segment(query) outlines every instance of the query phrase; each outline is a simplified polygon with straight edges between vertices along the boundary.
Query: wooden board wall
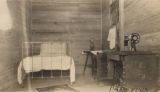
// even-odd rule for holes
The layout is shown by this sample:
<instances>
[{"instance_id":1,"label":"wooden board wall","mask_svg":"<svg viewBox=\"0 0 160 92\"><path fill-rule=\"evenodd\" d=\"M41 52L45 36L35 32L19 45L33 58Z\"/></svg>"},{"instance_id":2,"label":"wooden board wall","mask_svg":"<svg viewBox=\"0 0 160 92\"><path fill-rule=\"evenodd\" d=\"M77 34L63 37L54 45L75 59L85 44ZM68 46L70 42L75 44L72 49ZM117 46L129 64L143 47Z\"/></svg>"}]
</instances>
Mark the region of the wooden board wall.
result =
<instances>
[{"instance_id":1,"label":"wooden board wall","mask_svg":"<svg viewBox=\"0 0 160 92\"><path fill-rule=\"evenodd\" d=\"M100 45L101 39L101 11L100 0L32 0L32 10L31 14L32 18L32 30L30 31L34 32L32 35L32 41L51 41L58 40L62 41L69 40L71 43L71 55L74 59L77 66L76 72L78 73L82 73L82 71L85 59L85 55L81 55L82 50L86 50L89 49L89 41L90 39L94 39L96 49L100 49L101 47L101 43Z\"/></svg>"},{"instance_id":2,"label":"wooden board wall","mask_svg":"<svg viewBox=\"0 0 160 92\"><path fill-rule=\"evenodd\" d=\"M127 35L133 32L136 32L140 34L141 35L141 39L137 49L140 50L148 50L158 52L160 52L160 42L159 44L160 34L160 1L158 0L125 0L124 12L125 24L124 26L125 30L125 34Z\"/></svg>"},{"instance_id":3,"label":"wooden board wall","mask_svg":"<svg viewBox=\"0 0 160 92\"><path fill-rule=\"evenodd\" d=\"M18 85L17 78L17 70L19 63L22 59L22 42L27 41L28 33L28 21L26 21L28 16L28 12L27 14L29 8L28 5L29 4L28 0L8 0L7 3L9 11L12 21L12 28L7 30L0 29L0 65L0 92L3 92L8 91L16 85ZM3 10L3 7L2 9L0 10ZM12 92L14 91L9 91ZM4 8L6 10L5 7ZM6 14L8 14L7 12ZM2 19L1 21L3 21ZM4 13L5 15L5 12Z\"/></svg>"},{"instance_id":4,"label":"wooden board wall","mask_svg":"<svg viewBox=\"0 0 160 92\"><path fill-rule=\"evenodd\" d=\"M109 43L107 41L109 31L110 25L110 18L109 11L110 13L109 9L110 3L109 5L109 0L102 0L102 49L109 49Z\"/></svg>"}]
</instances>

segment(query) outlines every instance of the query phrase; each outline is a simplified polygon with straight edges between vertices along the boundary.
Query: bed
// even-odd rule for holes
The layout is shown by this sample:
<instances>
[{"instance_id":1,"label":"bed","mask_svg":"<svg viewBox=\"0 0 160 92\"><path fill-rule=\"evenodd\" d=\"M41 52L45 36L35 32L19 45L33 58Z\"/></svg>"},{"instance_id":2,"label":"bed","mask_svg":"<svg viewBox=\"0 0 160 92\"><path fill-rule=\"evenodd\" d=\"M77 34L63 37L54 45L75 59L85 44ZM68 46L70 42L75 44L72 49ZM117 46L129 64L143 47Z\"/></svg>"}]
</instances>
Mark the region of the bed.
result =
<instances>
[{"instance_id":1,"label":"bed","mask_svg":"<svg viewBox=\"0 0 160 92\"><path fill-rule=\"evenodd\" d=\"M70 72L69 74L71 85L74 81L75 83L75 66L73 58L68 55L67 54L67 46L66 42L26 42L23 44L30 44L32 49L32 55L30 56L24 57L20 62L18 68L17 79L19 84L23 84L23 80L26 74L28 74L32 72L36 72L44 70L69 70ZM33 55L33 48L34 44L39 44L40 46L40 54L38 55ZM24 50L22 50L22 53L24 53Z\"/></svg>"}]
</instances>

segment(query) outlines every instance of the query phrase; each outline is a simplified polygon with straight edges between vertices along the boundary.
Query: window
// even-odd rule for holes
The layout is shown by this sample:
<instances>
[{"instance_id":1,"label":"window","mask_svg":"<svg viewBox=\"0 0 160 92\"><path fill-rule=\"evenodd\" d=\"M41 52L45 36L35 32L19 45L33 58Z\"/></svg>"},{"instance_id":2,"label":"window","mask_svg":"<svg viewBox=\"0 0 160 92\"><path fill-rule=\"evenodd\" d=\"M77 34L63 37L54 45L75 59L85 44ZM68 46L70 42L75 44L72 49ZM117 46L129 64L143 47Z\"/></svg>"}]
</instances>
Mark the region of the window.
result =
<instances>
[{"instance_id":1,"label":"window","mask_svg":"<svg viewBox=\"0 0 160 92\"><path fill-rule=\"evenodd\" d=\"M10 14L7 3L7 0L0 0L0 30L7 30L11 29L12 25L11 15Z\"/></svg>"}]
</instances>

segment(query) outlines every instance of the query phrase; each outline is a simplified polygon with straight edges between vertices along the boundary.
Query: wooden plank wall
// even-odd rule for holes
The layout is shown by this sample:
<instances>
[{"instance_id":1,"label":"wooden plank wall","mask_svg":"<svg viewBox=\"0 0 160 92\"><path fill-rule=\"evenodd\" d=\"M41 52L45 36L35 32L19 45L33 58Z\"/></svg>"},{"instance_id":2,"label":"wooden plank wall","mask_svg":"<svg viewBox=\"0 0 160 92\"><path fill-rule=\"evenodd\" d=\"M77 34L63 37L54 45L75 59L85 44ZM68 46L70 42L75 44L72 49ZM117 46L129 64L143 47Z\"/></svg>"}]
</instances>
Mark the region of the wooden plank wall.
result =
<instances>
[{"instance_id":1,"label":"wooden plank wall","mask_svg":"<svg viewBox=\"0 0 160 92\"><path fill-rule=\"evenodd\" d=\"M27 40L28 33L27 35L28 26L27 15L28 15L27 12L29 8L28 5L28 0L8 0L7 4L9 9L10 14L12 21L13 24L11 29L7 30L0 29L0 65L0 92L6 92L7 90L9 91L13 86L14 88L16 84L17 86L17 70L19 63L22 59L22 42ZM26 3L26 7L25 5ZM10 92L12 92L11 90ZM4 8L5 10L5 7ZM2 9L3 11L3 8Z\"/></svg>"},{"instance_id":2,"label":"wooden plank wall","mask_svg":"<svg viewBox=\"0 0 160 92\"><path fill-rule=\"evenodd\" d=\"M109 9L110 3L109 5L109 0L102 0L102 49L107 50L105 49L109 49L109 43L107 41L109 31L110 25L110 18L109 11L110 13Z\"/></svg>"},{"instance_id":3,"label":"wooden plank wall","mask_svg":"<svg viewBox=\"0 0 160 92\"><path fill-rule=\"evenodd\" d=\"M137 49L140 50L148 50L160 53L160 42L159 44L160 34L160 1L158 0L125 0L124 12L125 16L125 26L124 24L125 31L125 35L127 35L133 32L136 32L140 34L141 35L141 39Z\"/></svg>"},{"instance_id":4,"label":"wooden plank wall","mask_svg":"<svg viewBox=\"0 0 160 92\"><path fill-rule=\"evenodd\" d=\"M63 41L69 40L71 43L70 42L71 48L71 55L74 59L76 64L76 72L78 73L82 73L83 65L84 67L85 56L81 54L82 50L86 50L89 49L89 41L90 39L94 39L96 49L100 49L101 47L100 43L101 41L101 9L100 0L32 0L32 10L31 14L32 18L32 29L31 31L33 32L32 37L32 41L52 41L56 40Z\"/></svg>"}]
</instances>

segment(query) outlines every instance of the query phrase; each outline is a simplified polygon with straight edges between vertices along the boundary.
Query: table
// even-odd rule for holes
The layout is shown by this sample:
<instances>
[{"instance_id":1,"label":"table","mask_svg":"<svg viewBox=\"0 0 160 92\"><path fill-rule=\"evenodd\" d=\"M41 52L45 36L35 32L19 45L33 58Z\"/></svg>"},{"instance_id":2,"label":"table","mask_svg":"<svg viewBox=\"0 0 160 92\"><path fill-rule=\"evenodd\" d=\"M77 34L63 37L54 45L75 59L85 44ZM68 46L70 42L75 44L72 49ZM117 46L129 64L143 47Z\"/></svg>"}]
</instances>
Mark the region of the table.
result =
<instances>
[{"instance_id":1,"label":"table","mask_svg":"<svg viewBox=\"0 0 160 92\"><path fill-rule=\"evenodd\" d=\"M102 50L96 50L94 51L86 50L82 52L85 53L87 55L86 58L84 67L83 74L85 74L85 71L87 66L89 55L91 57L92 65L91 63L92 71L92 77L93 75L94 79L98 79L97 74L99 75L100 73L99 69L100 71L99 67L97 69L97 66L100 66L100 65L97 65L97 60L98 62L98 64L101 64L101 59L99 55L96 54L101 53L102 53Z\"/></svg>"},{"instance_id":2,"label":"table","mask_svg":"<svg viewBox=\"0 0 160 92\"><path fill-rule=\"evenodd\" d=\"M115 85L111 86L111 89L115 88L116 85L117 89L117 92L130 92L128 91L135 92L148 92L149 89L157 86L158 74L158 59L155 53L153 53L149 51L138 51L134 52L128 51L121 51L103 50L99 50L95 51L90 51L89 54L93 56L91 57L95 57L93 61L97 63L92 63L93 65L92 70L93 70L97 71L93 73L94 77L96 77L97 80L101 80L102 69L101 68L103 58L106 57L106 62L110 61L114 63L114 77L113 75L114 84Z\"/></svg>"},{"instance_id":3,"label":"table","mask_svg":"<svg viewBox=\"0 0 160 92\"><path fill-rule=\"evenodd\" d=\"M124 51L119 52L113 51L102 51L104 52L100 54L106 54L104 55L109 56L111 57L110 60L111 61L114 63L114 82L115 82L113 86L111 86L112 91L116 87L117 92L148 92L148 90L155 87L156 89L158 77L158 59L154 53L147 51L136 51L138 52ZM115 58L113 58L110 56L118 56Z\"/></svg>"},{"instance_id":4,"label":"table","mask_svg":"<svg viewBox=\"0 0 160 92\"><path fill-rule=\"evenodd\" d=\"M94 75L95 70L94 72L95 68L95 65L96 67L95 61L93 57L93 54L91 52L93 51L89 50L86 50L82 52L82 53L86 54L86 58L84 67L83 74L85 74L86 66L87 68L88 64L87 66L88 62L89 55L91 57L92 65L91 64L92 70L92 75Z\"/></svg>"}]
</instances>

